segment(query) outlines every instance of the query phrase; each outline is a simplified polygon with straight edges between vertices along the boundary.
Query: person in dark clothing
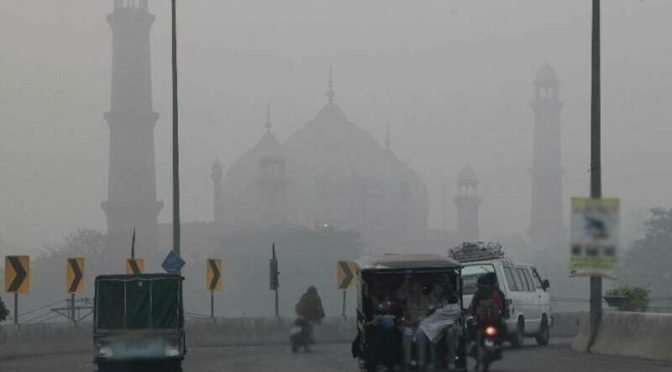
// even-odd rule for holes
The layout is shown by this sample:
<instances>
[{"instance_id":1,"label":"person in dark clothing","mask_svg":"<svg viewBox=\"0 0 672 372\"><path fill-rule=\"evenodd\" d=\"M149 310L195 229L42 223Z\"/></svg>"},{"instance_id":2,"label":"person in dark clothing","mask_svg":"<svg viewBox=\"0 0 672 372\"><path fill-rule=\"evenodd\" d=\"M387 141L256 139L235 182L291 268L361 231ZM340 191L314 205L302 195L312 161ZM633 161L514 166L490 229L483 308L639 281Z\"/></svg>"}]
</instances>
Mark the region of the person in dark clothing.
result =
<instances>
[{"instance_id":1,"label":"person in dark clothing","mask_svg":"<svg viewBox=\"0 0 672 372\"><path fill-rule=\"evenodd\" d=\"M401 348L401 336L398 328L399 308L391 299L387 298L377 306L373 319L366 323L367 329L367 368L370 372L376 370L377 366L382 365L391 370L400 362Z\"/></svg>"},{"instance_id":2,"label":"person in dark clothing","mask_svg":"<svg viewBox=\"0 0 672 372\"><path fill-rule=\"evenodd\" d=\"M319 323L325 316L325 314L320 297L315 286L310 286L300 299L296 305L295 308L296 315L311 322Z\"/></svg>"},{"instance_id":3,"label":"person in dark clothing","mask_svg":"<svg viewBox=\"0 0 672 372\"><path fill-rule=\"evenodd\" d=\"M473 297L469 308L469 312L473 317L477 327L486 324L491 324L500 325L506 310L505 308L506 304L503 292L498 288L497 277L495 273L486 273L478 279L478 289Z\"/></svg>"}]
</instances>

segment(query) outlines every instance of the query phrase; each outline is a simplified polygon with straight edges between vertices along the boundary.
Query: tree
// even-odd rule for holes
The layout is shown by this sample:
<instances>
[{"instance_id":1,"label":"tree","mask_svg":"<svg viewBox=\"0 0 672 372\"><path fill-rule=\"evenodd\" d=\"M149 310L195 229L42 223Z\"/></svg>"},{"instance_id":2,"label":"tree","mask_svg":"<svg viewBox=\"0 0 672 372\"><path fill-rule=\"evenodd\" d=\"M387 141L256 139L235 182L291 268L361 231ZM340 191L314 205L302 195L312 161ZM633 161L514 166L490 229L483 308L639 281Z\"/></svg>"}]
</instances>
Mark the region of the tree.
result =
<instances>
[{"instance_id":1,"label":"tree","mask_svg":"<svg viewBox=\"0 0 672 372\"><path fill-rule=\"evenodd\" d=\"M648 310L649 302L649 291L643 288L626 286L618 286L607 291L605 298L611 306L610 299L613 301L613 306L617 306L622 311L627 311L644 312Z\"/></svg>"},{"instance_id":2,"label":"tree","mask_svg":"<svg viewBox=\"0 0 672 372\"><path fill-rule=\"evenodd\" d=\"M650 290L654 297L667 297L672 296L672 291L669 284L672 280L672 208L652 208L651 216L645 223L645 236L634 243L633 247L626 255L623 261L620 278L623 283L639 286Z\"/></svg>"}]
</instances>

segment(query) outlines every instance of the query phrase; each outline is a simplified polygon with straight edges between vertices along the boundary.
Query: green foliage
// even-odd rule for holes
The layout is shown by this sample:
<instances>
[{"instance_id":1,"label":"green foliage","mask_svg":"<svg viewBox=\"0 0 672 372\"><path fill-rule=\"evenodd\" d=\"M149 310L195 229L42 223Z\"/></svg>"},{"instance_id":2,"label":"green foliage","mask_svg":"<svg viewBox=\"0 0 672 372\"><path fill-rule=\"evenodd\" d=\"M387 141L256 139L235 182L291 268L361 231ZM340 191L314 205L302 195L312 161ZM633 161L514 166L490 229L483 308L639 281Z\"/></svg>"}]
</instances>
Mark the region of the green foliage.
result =
<instances>
[{"instance_id":1,"label":"green foliage","mask_svg":"<svg viewBox=\"0 0 672 372\"><path fill-rule=\"evenodd\" d=\"M623 304L620 308L620 310L625 311L646 312L648 308L649 302L649 290L640 287L628 286L618 286L607 291L607 296L624 296L625 300Z\"/></svg>"},{"instance_id":2,"label":"green foliage","mask_svg":"<svg viewBox=\"0 0 672 372\"><path fill-rule=\"evenodd\" d=\"M1 322L7 319L8 314L9 316L9 311L6 307L1 297L0 298L0 322Z\"/></svg>"},{"instance_id":3,"label":"green foliage","mask_svg":"<svg viewBox=\"0 0 672 372\"><path fill-rule=\"evenodd\" d=\"M646 232L644 237L636 241L631 249L624 258L620 278L621 283L647 288L656 297L672 297L672 291L669 284L672 280L672 208L653 208L651 212L651 216L644 224Z\"/></svg>"}]
</instances>

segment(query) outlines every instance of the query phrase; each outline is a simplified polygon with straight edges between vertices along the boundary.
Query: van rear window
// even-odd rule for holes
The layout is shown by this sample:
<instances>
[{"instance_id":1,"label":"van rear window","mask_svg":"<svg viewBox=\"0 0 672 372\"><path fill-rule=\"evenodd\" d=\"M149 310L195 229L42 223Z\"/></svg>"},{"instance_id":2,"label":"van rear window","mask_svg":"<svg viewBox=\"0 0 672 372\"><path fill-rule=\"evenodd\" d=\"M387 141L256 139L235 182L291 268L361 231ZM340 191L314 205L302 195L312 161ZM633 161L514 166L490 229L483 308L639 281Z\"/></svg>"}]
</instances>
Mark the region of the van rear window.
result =
<instances>
[{"instance_id":1,"label":"van rear window","mask_svg":"<svg viewBox=\"0 0 672 372\"><path fill-rule=\"evenodd\" d=\"M462 270L463 292L465 294L475 294L478 288L477 283L479 277L487 273L495 271L494 266L490 264L480 264L478 265L469 265L465 266Z\"/></svg>"}]
</instances>

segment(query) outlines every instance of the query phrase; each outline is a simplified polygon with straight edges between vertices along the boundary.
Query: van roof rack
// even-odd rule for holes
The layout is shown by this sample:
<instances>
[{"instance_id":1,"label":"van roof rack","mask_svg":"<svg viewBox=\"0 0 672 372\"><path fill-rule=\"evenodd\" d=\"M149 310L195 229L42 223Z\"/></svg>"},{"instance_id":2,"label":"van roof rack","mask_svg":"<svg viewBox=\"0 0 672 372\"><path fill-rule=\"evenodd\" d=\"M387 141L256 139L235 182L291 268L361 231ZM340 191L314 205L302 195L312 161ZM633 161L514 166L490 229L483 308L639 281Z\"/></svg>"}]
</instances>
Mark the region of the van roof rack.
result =
<instances>
[{"instance_id":1,"label":"van roof rack","mask_svg":"<svg viewBox=\"0 0 672 372\"><path fill-rule=\"evenodd\" d=\"M449 255L455 260L459 262L470 262L505 258L505 254L501 245L496 242L483 242L479 241L477 242L464 242L460 245L449 250Z\"/></svg>"}]
</instances>

